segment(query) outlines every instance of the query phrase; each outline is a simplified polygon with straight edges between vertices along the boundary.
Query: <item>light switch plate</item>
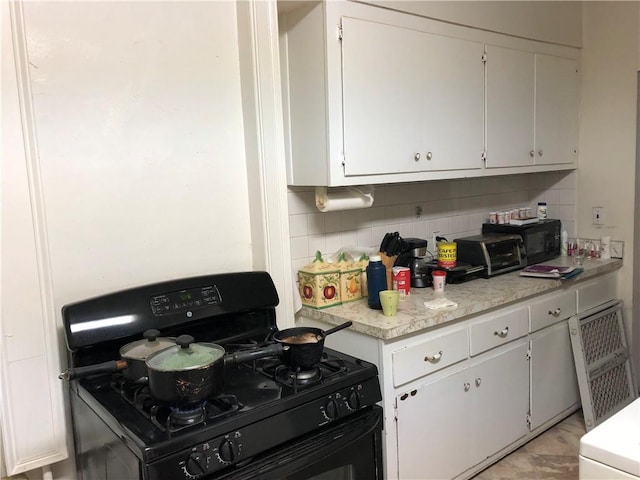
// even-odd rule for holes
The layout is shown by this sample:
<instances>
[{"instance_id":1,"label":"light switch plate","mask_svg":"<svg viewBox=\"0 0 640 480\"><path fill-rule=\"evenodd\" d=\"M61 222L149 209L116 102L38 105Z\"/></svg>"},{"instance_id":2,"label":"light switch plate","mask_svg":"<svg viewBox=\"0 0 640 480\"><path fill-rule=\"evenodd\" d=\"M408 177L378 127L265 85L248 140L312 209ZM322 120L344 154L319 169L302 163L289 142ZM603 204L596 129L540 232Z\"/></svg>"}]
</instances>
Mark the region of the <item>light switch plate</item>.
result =
<instances>
[{"instance_id":1,"label":"light switch plate","mask_svg":"<svg viewBox=\"0 0 640 480\"><path fill-rule=\"evenodd\" d=\"M621 259L623 258L624 248L624 241L611 240L611 257L613 258L617 258Z\"/></svg>"}]
</instances>

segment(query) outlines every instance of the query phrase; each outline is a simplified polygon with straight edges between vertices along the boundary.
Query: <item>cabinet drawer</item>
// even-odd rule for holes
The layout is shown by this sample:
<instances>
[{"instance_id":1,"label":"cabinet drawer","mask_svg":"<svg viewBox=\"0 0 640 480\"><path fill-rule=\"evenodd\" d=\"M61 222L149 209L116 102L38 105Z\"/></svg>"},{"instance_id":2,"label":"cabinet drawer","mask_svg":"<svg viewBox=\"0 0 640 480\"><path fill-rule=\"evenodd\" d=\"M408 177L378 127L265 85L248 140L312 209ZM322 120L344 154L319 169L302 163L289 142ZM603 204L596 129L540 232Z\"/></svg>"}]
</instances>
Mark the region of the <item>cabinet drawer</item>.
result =
<instances>
[{"instance_id":1,"label":"cabinet drawer","mask_svg":"<svg viewBox=\"0 0 640 480\"><path fill-rule=\"evenodd\" d=\"M568 318L576 313L576 307L575 290L572 289L547 295L537 300L533 301L530 305L530 331L533 332L551 325L561 320Z\"/></svg>"},{"instance_id":2,"label":"cabinet drawer","mask_svg":"<svg viewBox=\"0 0 640 480\"><path fill-rule=\"evenodd\" d=\"M577 289L577 311L580 313L602 304L608 301L616 298L617 292L617 287L616 276L609 275L609 276L593 281L584 284Z\"/></svg>"},{"instance_id":3,"label":"cabinet drawer","mask_svg":"<svg viewBox=\"0 0 640 480\"><path fill-rule=\"evenodd\" d=\"M529 315L529 310L525 305L519 308L498 312L496 314L484 316L485 320L480 320L476 321L470 325L470 354L473 356L511 341L526 335L528 331Z\"/></svg>"},{"instance_id":4,"label":"cabinet drawer","mask_svg":"<svg viewBox=\"0 0 640 480\"><path fill-rule=\"evenodd\" d=\"M466 327L441 335L432 337L420 343L408 346L392 353L392 363L394 386L398 386L420 377L434 372L467 358L468 354L468 337Z\"/></svg>"}]
</instances>

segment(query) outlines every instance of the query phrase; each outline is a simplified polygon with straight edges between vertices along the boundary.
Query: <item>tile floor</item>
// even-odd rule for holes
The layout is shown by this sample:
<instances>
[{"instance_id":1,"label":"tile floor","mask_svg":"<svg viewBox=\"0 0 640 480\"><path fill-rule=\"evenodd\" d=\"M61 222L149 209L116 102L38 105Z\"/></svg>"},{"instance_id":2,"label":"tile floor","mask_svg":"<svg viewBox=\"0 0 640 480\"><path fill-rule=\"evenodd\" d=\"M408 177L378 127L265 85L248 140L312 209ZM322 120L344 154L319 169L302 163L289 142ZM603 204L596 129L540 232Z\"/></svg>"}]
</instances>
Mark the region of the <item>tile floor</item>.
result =
<instances>
[{"instance_id":1,"label":"tile floor","mask_svg":"<svg viewBox=\"0 0 640 480\"><path fill-rule=\"evenodd\" d=\"M578 465L579 443L580 437L586 433L582 411L580 410L532 440L500 461L475 476L472 480L511 480L515 479L538 480L550 480L554 479L567 480L578 480Z\"/></svg>"}]
</instances>

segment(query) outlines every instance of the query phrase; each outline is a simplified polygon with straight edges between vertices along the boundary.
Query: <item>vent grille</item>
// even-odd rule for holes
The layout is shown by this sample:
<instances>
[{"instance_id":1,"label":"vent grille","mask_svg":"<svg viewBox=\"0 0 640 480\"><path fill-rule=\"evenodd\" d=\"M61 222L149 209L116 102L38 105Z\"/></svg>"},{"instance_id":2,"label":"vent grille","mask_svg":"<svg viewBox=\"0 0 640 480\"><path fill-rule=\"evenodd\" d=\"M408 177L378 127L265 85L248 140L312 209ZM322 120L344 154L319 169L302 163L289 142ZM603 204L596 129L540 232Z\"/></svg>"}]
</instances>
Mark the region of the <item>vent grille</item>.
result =
<instances>
[{"instance_id":1,"label":"vent grille","mask_svg":"<svg viewBox=\"0 0 640 480\"><path fill-rule=\"evenodd\" d=\"M606 305L602 310L569 319L571 339L586 427L588 431L623 408L637 398L637 390L635 385L628 345L625 334L621 302L616 301Z\"/></svg>"}]
</instances>

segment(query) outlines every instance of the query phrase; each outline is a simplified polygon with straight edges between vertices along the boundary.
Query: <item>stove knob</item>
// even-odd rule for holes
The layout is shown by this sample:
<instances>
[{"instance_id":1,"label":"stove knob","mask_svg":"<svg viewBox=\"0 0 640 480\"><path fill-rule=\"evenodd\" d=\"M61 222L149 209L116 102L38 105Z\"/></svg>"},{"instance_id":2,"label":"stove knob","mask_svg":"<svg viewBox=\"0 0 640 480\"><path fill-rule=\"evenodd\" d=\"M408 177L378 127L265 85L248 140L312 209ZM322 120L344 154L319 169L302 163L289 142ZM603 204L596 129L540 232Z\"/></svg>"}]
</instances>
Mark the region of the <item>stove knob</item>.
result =
<instances>
[{"instance_id":1,"label":"stove knob","mask_svg":"<svg viewBox=\"0 0 640 480\"><path fill-rule=\"evenodd\" d=\"M236 445L232 440L227 439L222 441L218 448L219 455L222 461L225 462L230 463L234 461L238 458L238 449Z\"/></svg>"},{"instance_id":2,"label":"stove knob","mask_svg":"<svg viewBox=\"0 0 640 480\"><path fill-rule=\"evenodd\" d=\"M352 391L348 397L347 400L347 404L350 409L355 410L359 409L361 405L360 397L358 393L356 391Z\"/></svg>"},{"instance_id":3,"label":"stove knob","mask_svg":"<svg viewBox=\"0 0 640 480\"><path fill-rule=\"evenodd\" d=\"M325 414L328 419L336 419L338 416L338 406L335 400L331 399L330 399L325 406Z\"/></svg>"},{"instance_id":4,"label":"stove knob","mask_svg":"<svg viewBox=\"0 0 640 480\"><path fill-rule=\"evenodd\" d=\"M194 452L189 455L186 464L186 470L188 474L194 477L197 477L205 474L207 465L206 458L205 454L200 452Z\"/></svg>"}]
</instances>

